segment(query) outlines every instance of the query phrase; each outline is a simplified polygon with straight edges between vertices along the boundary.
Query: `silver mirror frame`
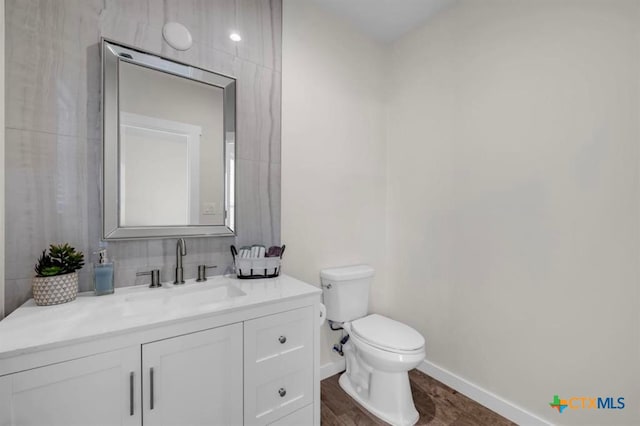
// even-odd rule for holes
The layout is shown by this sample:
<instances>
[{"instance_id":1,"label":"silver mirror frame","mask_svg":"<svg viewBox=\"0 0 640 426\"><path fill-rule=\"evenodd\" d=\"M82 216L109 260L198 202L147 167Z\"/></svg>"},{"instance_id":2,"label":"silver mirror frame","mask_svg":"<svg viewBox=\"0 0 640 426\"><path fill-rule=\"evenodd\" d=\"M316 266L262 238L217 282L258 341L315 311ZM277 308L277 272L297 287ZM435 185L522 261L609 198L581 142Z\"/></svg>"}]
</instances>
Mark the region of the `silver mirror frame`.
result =
<instances>
[{"instance_id":1,"label":"silver mirror frame","mask_svg":"<svg viewBox=\"0 0 640 426\"><path fill-rule=\"evenodd\" d=\"M234 189L237 185L236 176L230 176L229 170L231 153L235 162L236 106L236 78L212 72L175 61L103 38L101 42L102 70L103 143L102 198L103 207L102 236L104 240L119 240L182 237L227 236L234 236L235 219L230 212L235 216L235 195L230 189L230 179L234 179ZM224 131L224 148L225 225L154 226L144 227L120 227L119 200L119 139L120 135L118 87L119 63L123 61L212 85L223 89Z\"/></svg>"}]
</instances>

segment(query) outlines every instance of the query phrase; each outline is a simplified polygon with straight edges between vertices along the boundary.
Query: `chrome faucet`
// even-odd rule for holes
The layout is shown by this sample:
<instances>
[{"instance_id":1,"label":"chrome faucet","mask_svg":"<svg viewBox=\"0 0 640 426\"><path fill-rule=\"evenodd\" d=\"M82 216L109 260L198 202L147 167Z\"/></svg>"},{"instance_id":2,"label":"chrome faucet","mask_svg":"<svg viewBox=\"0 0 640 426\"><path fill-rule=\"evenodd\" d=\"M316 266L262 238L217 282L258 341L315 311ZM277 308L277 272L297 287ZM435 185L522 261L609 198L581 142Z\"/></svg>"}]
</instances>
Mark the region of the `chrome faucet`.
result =
<instances>
[{"instance_id":1,"label":"chrome faucet","mask_svg":"<svg viewBox=\"0 0 640 426\"><path fill-rule=\"evenodd\" d=\"M183 258L187 253L185 241L183 238L179 238L177 243L176 252L176 260L175 279L174 284L183 284L185 283L183 275Z\"/></svg>"}]
</instances>

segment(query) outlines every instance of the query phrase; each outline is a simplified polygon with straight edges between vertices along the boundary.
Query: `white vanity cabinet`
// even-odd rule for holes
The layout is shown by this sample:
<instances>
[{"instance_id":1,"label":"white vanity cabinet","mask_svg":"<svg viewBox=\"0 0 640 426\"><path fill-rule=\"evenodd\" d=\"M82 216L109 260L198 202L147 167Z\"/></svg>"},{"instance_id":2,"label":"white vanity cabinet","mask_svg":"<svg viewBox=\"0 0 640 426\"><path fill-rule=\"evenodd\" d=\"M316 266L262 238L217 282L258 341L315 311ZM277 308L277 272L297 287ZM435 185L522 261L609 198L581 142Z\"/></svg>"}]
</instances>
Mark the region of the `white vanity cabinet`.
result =
<instances>
[{"instance_id":1,"label":"white vanity cabinet","mask_svg":"<svg viewBox=\"0 0 640 426\"><path fill-rule=\"evenodd\" d=\"M141 424L140 395L140 352L135 348L128 348L51 365L0 377L0 425L40 426L45 425L65 426L120 425L132 426Z\"/></svg>"},{"instance_id":2,"label":"white vanity cabinet","mask_svg":"<svg viewBox=\"0 0 640 426\"><path fill-rule=\"evenodd\" d=\"M142 345L143 395L144 426L169 425L218 425L222 426L243 424L242 400L243 396L242 335L242 322L226 326L150 343Z\"/></svg>"},{"instance_id":3,"label":"white vanity cabinet","mask_svg":"<svg viewBox=\"0 0 640 426\"><path fill-rule=\"evenodd\" d=\"M319 289L285 276L275 279L244 282L225 277L216 278L205 284L188 283L180 289L150 290L146 287L117 290L115 295L106 297L82 296L70 304L39 308L28 302L0 323L0 426L93 425L153 426L166 425L273 425L320 426L319 348ZM221 302L211 303L212 297L223 293L234 295Z\"/></svg>"}]
</instances>

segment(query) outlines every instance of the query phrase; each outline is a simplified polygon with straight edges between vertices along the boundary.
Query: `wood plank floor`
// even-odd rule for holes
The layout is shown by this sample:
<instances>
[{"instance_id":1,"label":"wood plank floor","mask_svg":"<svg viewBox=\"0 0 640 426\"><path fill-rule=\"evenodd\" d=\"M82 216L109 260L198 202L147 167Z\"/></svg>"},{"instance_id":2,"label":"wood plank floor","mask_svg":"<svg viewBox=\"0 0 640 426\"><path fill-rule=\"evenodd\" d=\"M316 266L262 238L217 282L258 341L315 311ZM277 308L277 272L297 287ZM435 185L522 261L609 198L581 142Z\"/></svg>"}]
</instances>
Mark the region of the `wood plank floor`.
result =
<instances>
[{"instance_id":1,"label":"wood plank floor","mask_svg":"<svg viewBox=\"0 0 640 426\"><path fill-rule=\"evenodd\" d=\"M417 425L454 426L489 425L494 426L510 426L515 424L508 420L434 379L417 370L413 370L409 373L414 402L420 415ZM386 425L386 423L378 419L363 408L345 393L338 384L339 374L326 379L321 382L321 420L322 426L343 426Z\"/></svg>"}]
</instances>

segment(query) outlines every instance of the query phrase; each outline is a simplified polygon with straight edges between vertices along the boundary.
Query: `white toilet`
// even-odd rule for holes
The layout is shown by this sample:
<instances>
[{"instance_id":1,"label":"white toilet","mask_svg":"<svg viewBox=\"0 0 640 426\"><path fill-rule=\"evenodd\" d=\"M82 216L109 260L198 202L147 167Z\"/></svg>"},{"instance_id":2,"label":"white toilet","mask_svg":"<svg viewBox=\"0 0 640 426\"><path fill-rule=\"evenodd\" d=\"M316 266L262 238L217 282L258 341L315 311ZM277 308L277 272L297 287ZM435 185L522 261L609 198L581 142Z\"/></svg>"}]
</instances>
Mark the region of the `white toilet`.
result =
<instances>
[{"instance_id":1,"label":"white toilet","mask_svg":"<svg viewBox=\"0 0 640 426\"><path fill-rule=\"evenodd\" d=\"M346 363L346 371L339 379L340 387L370 412L383 420L394 425L414 425L420 416L414 406L407 372L420 364L425 357L425 341L422 335L412 328L402 323L377 314L367 314L369 289L375 271L369 265L357 265L322 270L320 274L326 308L326 318L335 323L340 323L350 337L343 347Z\"/></svg>"}]
</instances>

